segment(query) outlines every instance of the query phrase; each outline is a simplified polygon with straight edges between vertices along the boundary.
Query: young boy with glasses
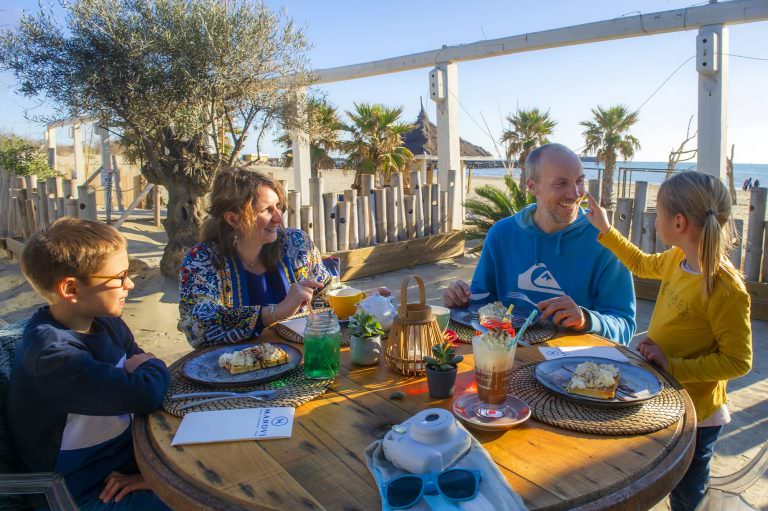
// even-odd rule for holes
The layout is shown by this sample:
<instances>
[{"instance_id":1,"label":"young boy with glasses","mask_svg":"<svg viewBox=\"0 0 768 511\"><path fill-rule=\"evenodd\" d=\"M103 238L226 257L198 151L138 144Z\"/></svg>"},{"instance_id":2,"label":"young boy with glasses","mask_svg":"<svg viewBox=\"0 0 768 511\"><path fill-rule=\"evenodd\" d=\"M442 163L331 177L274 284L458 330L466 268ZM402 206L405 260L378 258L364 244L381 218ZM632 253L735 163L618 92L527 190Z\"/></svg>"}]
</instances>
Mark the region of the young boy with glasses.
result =
<instances>
[{"instance_id":1,"label":"young boy with glasses","mask_svg":"<svg viewBox=\"0 0 768 511\"><path fill-rule=\"evenodd\" d=\"M9 384L8 421L18 455L30 471L61 473L81 510L164 510L169 509L148 488L135 463L131 435L132 414L146 414L158 408L168 388L171 376L163 362L139 348L130 330L120 317L128 293L134 286L128 274L128 256L125 238L109 225L63 217L29 239L22 255L21 269L30 284L50 304L39 309L27 323L14 363Z\"/></svg>"}]
</instances>

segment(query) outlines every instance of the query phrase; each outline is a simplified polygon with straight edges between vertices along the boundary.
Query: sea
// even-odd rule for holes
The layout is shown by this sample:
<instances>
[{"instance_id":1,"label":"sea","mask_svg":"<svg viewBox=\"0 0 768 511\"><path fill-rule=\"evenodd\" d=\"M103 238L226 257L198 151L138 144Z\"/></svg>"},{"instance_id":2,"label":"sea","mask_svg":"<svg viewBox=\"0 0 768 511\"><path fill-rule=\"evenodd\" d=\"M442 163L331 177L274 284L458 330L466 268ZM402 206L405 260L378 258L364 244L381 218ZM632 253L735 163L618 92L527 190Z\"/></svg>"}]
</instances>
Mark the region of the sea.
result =
<instances>
[{"instance_id":1,"label":"sea","mask_svg":"<svg viewBox=\"0 0 768 511\"><path fill-rule=\"evenodd\" d=\"M652 184L660 184L665 180L667 162L649 162L632 161L628 162L617 162L613 178L620 183L626 175L626 182L646 181ZM753 182L758 178L761 186L768 186L768 164L734 163L734 181L736 189L741 189L745 180L751 177ZM503 177L507 171L503 168L474 168L471 176L484 177ZM597 179L602 170L594 163L584 162L585 179ZM696 162L681 162L676 166L676 170L696 170ZM513 174L519 177L519 169L513 169Z\"/></svg>"}]
</instances>

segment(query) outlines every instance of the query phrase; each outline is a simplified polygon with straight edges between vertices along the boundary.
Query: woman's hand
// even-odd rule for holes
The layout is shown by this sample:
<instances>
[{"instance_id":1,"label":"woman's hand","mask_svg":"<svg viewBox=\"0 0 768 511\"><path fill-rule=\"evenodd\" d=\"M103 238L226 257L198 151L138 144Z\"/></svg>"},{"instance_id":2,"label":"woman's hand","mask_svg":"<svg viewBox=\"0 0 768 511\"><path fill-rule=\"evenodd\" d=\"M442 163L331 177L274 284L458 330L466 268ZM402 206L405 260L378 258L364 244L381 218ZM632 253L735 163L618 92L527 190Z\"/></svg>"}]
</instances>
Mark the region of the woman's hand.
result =
<instances>
[{"instance_id":1,"label":"woman's hand","mask_svg":"<svg viewBox=\"0 0 768 511\"><path fill-rule=\"evenodd\" d=\"M585 212L586 217L593 226L598 229L600 233L604 233L609 230L610 226L607 215L606 210L600 206L592 195L587 192L586 195L589 205L589 210Z\"/></svg>"},{"instance_id":2,"label":"woman's hand","mask_svg":"<svg viewBox=\"0 0 768 511\"><path fill-rule=\"evenodd\" d=\"M669 366L668 360L661 349L653 340L648 337L646 337L640 341L637 346L638 352L645 357L648 361L653 363L665 370L668 370Z\"/></svg>"},{"instance_id":3,"label":"woman's hand","mask_svg":"<svg viewBox=\"0 0 768 511\"><path fill-rule=\"evenodd\" d=\"M108 503L114 499L114 502L120 502L125 496L134 491L141 490L151 490L141 474L132 474L128 475L113 471L106 479L104 487L99 495L99 499L104 503Z\"/></svg>"},{"instance_id":4,"label":"woman's hand","mask_svg":"<svg viewBox=\"0 0 768 511\"><path fill-rule=\"evenodd\" d=\"M291 285L285 299L277 305L277 318L273 318L271 322L274 322L297 313L300 307L312 300L314 291L323 287L323 284L313 280L303 280Z\"/></svg>"}]
</instances>

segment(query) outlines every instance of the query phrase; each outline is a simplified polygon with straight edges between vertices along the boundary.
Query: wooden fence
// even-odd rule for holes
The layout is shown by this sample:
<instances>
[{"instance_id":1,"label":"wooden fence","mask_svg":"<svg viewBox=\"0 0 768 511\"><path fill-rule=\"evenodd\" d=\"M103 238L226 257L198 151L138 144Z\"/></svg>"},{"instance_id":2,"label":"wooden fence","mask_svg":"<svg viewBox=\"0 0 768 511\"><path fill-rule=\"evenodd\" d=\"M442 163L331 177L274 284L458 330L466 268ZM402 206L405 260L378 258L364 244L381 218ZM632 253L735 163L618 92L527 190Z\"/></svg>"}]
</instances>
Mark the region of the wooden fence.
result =
<instances>
[{"instance_id":1,"label":"wooden fence","mask_svg":"<svg viewBox=\"0 0 768 511\"><path fill-rule=\"evenodd\" d=\"M455 188L455 171L449 171L449 190L442 190L439 184L432 183L425 172L412 171L406 186L402 173L394 173L384 186L376 187L374 175L362 175L360 191L349 189L341 193L325 192L322 174L310 179L310 198L304 202L296 190L287 191L288 206L285 222L287 226L300 228L309 234L321 253L334 255L342 259L343 279L354 278L463 254L464 243L463 232L457 233L452 232L450 204ZM299 206L308 201L309 205Z\"/></svg>"},{"instance_id":2,"label":"wooden fence","mask_svg":"<svg viewBox=\"0 0 768 511\"><path fill-rule=\"evenodd\" d=\"M752 318L768 320L768 262L765 257L768 252L768 224L765 219L768 188L752 188L750 195L749 216L746 223L741 219L734 219L736 241L729 254L730 259L734 266L742 272L752 298ZM617 199L614 210L608 212L610 221L615 228L645 252L650 253L662 252L668 248L656 234L655 224L656 216L656 208L648 208L648 182L637 180L632 198L625 197ZM639 298L655 300L658 293L659 282L647 279L635 278L636 294ZM587 186L591 193L599 189L599 184L590 179Z\"/></svg>"},{"instance_id":3,"label":"wooden fence","mask_svg":"<svg viewBox=\"0 0 768 511\"><path fill-rule=\"evenodd\" d=\"M18 253L27 239L56 219L66 216L96 220L97 216L95 192L86 186L76 186L73 181L57 177L38 181L36 176L19 177L0 167L0 238L4 238L9 251Z\"/></svg>"}]
</instances>

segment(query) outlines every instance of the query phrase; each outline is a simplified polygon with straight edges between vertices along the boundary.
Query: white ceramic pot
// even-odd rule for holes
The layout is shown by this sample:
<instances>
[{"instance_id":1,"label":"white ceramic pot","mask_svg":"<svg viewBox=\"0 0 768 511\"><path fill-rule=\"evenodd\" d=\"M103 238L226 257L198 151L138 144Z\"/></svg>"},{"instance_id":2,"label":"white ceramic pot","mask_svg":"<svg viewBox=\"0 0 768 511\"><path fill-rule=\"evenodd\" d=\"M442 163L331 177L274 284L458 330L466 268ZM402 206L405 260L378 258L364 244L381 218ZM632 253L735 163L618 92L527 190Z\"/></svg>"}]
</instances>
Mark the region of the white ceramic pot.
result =
<instances>
[{"instance_id":1,"label":"white ceramic pot","mask_svg":"<svg viewBox=\"0 0 768 511\"><path fill-rule=\"evenodd\" d=\"M380 336L365 338L359 338L355 336L350 336L350 343L351 359L354 364L361 365L372 365L378 362L381 351L381 340Z\"/></svg>"}]
</instances>

